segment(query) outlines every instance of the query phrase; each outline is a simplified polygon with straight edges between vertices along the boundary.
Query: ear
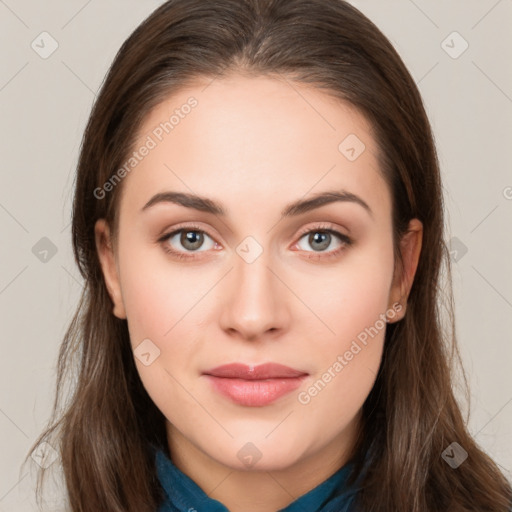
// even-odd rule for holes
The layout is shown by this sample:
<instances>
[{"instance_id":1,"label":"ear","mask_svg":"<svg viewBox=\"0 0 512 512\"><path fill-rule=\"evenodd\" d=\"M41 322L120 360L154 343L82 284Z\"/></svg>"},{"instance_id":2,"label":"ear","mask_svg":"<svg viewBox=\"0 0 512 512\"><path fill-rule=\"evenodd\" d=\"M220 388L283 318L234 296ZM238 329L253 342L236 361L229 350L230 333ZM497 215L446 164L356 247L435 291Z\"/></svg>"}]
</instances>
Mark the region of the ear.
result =
<instances>
[{"instance_id":1,"label":"ear","mask_svg":"<svg viewBox=\"0 0 512 512\"><path fill-rule=\"evenodd\" d=\"M118 269L112 244L110 229L105 219L98 219L95 225L95 235L96 247L107 289L110 297L113 303L113 314L120 319L126 319L126 315L124 305L122 298Z\"/></svg>"},{"instance_id":2,"label":"ear","mask_svg":"<svg viewBox=\"0 0 512 512\"><path fill-rule=\"evenodd\" d=\"M401 319L405 316L407 305L407 300L412 286L418 263L421 250L423 234L423 224L417 219L412 219L409 223L408 229L400 241L400 249L403 262L403 267L399 261L396 262L392 285L390 291L388 308L398 310L393 308L393 304L400 303L401 307L398 314L392 320L397 321Z\"/></svg>"}]
</instances>

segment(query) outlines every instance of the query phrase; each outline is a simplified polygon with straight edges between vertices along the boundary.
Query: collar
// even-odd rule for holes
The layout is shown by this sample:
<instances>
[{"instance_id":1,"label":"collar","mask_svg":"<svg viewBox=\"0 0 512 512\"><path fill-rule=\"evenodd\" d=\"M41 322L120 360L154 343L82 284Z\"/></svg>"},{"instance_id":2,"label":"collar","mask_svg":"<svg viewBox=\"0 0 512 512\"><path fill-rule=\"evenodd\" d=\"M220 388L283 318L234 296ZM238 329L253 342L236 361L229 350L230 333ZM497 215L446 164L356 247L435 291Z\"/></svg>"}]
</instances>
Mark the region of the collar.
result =
<instances>
[{"instance_id":1,"label":"collar","mask_svg":"<svg viewBox=\"0 0 512 512\"><path fill-rule=\"evenodd\" d=\"M228 508L219 501L210 497L189 477L181 471L161 449L155 448L155 460L158 477L167 497L157 512L229 512ZM286 507L277 512L326 512L333 511L340 512L347 510L355 494L355 489L348 489L344 483L348 477L353 465L349 463L342 467L332 475L313 489L298 498Z\"/></svg>"}]
</instances>

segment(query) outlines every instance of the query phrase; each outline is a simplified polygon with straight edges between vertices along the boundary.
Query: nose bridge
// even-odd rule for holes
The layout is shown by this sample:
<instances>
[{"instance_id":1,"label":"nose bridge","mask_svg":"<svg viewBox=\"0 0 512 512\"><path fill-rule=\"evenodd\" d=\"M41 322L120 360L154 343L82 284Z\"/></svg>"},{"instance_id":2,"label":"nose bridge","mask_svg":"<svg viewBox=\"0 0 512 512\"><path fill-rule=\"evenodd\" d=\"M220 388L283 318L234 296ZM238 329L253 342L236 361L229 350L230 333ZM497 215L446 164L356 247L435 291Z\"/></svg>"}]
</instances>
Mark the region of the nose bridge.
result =
<instances>
[{"instance_id":1,"label":"nose bridge","mask_svg":"<svg viewBox=\"0 0 512 512\"><path fill-rule=\"evenodd\" d=\"M231 277L231 284L228 297L224 305L224 310L222 316L222 328L235 330L245 337L253 338L263 334L268 330L282 327L283 322L284 304L281 296L282 290L282 285L271 270L272 266L270 251L260 250L257 255L257 247L249 241L246 245L243 241L237 248L237 252L234 256L234 270Z\"/></svg>"}]
</instances>

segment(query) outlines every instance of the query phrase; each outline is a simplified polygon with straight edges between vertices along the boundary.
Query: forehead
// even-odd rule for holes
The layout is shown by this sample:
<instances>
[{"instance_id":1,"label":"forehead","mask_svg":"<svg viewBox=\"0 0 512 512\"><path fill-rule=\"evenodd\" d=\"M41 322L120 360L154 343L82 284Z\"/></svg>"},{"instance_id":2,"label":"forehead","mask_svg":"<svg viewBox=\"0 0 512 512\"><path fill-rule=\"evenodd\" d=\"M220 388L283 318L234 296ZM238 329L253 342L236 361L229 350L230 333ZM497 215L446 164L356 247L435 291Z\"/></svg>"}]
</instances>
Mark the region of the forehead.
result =
<instances>
[{"instance_id":1,"label":"forehead","mask_svg":"<svg viewBox=\"0 0 512 512\"><path fill-rule=\"evenodd\" d=\"M367 121L356 109L316 88L284 79L233 75L220 79L204 79L172 94L149 113L139 131L138 139L133 149L141 154L144 146L148 147L125 179L123 201L129 205L142 207L152 194L170 190L189 192L215 199L225 204L232 199L238 199L238 207L254 208L255 202L266 206L275 202L277 208L299 197L334 188L343 188L366 197L368 202L380 200L383 210L390 207L382 193L385 185L379 169L376 144ZM251 198L251 202L240 203L239 197Z\"/></svg>"}]
</instances>

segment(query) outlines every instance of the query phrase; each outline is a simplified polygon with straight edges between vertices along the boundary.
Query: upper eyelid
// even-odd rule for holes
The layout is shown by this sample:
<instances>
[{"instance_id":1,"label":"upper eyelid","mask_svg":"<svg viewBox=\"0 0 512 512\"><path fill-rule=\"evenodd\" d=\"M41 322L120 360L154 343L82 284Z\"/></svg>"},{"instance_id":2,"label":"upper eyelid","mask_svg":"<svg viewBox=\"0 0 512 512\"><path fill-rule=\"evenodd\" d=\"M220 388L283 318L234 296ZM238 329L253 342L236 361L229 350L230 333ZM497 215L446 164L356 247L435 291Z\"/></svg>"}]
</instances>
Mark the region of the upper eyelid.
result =
<instances>
[{"instance_id":1,"label":"upper eyelid","mask_svg":"<svg viewBox=\"0 0 512 512\"><path fill-rule=\"evenodd\" d=\"M167 239L172 236L182 231L196 231L204 233L214 240L214 236L210 234L208 230L202 227L193 225L179 225L171 230L166 231L161 235L160 240Z\"/></svg>"},{"instance_id":2,"label":"upper eyelid","mask_svg":"<svg viewBox=\"0 0 512 512\"><path fill-rule=\"evenodd\" d=\"M318 224L313 226L309 226L302 229L298 232L297 236L303 237L302 236L316 230L319 231L323 231L334 232L338 233L343 236L350 238L348 234L342 232L343 230L339 228L332 223L328 222L321 222Z\"/></svg>"}]
</instances>

